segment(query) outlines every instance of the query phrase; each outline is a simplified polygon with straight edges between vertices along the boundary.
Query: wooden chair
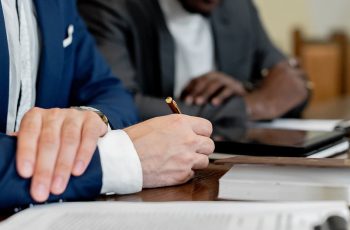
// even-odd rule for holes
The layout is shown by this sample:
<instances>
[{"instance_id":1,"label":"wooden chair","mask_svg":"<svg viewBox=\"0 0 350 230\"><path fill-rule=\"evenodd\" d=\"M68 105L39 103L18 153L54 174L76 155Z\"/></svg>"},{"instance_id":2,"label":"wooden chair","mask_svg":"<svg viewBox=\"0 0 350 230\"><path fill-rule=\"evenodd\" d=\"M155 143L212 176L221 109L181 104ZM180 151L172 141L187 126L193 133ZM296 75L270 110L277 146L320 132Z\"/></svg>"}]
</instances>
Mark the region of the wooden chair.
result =
<instances>
[{"instance_id":1,"label":"wooden chair","mask_svg":"<svg viewBox=\"0 0 350 230\"><path fill-rule=\"evenodd\" d=\"M301 31L296 29L293 33L294 41L294 54L300 61L308 75L314 86L313 94L311 102L311 106L317 104L327 101L334 98L338 98L350 92L350 74L347 67L349 63L348 58L348 49L350 51L346 35L343 33L336 33L332 35L328 41L310 40L305 39Z\"/></svg>"}]
</instances>

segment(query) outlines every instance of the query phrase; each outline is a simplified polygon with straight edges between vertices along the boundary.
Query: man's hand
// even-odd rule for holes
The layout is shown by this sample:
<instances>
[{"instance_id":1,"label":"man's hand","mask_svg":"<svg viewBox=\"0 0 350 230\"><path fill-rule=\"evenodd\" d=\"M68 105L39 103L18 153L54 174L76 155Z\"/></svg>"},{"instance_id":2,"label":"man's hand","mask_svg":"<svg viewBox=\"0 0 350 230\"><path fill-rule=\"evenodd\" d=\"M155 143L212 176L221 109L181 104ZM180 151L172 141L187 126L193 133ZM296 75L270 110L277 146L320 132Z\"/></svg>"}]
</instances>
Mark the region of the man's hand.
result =
<instances>
[{"instance_id":1,"label":"man's hand","mask_svg":"<svg viewBox=\"0 0 350 230\"><path fill-rule=\"evenodd\" d=\"M307 82L304 71L299 68L294 68L289 65L287 61L282 61L272 68L269 73L262 82L261 86L249 94L245 96L245 100L247 107L247 111L251 119L253 120L274 119L283 115L299 104L306 100L308 94L307 87Z\"/></svg>"},{"instance_id":2,"label":"man's hand","mask_svg":"<svg viewBox=\"0 0 350 230\"><path fill-rule=\"evenodd\" d=\"M150 188L175 185L185 183L193 177L195 169L207 168L209 162L208 155L214 151L214 143L210 138L212 131L212 126L210 122L204 119L192 117L184 115L171 115L169 116L155 118L131 127L124 129L132 140L140 159L143 172L143 188Z\"/></svg>"},{"instance_id":3,"label":"man's hand","mask_svg":"<svg viewBox=\"0 0 350 230\"><path fill-rule=\"evenodd\" d=\"M246 94L246 92L242 84L236 80L229 76L223 73L219 72L211 72L192 80L184 90L181 95L181 99L185 101L189 105L195 104L200 106L211 102L214 106L218 106L228 99L233 96L242 96Z\"/></svg>"},{"instance_id":4,"label":"man's hand","mask_svg":"<svg viewBox=\"0 0 350 230\"><path fill-rule=\"evenodd\" d=\"M34 108L25 114L20 126L18 134L17 159L16 158L18 174L25 178L32 178L30 193L34 200L38 202L43 202L47 200L50 192L56 195L62 194L65 190L71 174L78 176L82 175L90 162L97 145L98 138L104 135L107 131L107 127L96 113L87 111L80 111L73 109L44 109Z\"/></svg>"}]
</instances>

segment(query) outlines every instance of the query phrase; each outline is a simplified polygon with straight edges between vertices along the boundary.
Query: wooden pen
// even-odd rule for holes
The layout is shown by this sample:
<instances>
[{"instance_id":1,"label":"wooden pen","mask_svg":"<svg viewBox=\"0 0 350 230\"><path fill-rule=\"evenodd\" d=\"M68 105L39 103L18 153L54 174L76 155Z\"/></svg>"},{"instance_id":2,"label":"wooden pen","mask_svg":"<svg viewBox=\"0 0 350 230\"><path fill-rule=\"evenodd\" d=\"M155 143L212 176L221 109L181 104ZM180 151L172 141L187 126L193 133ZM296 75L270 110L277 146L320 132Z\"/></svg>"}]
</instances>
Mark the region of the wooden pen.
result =
<instances>
[{"instance_id":1,"label":"wooden pen","mask_svg":"<svg viewBox=\"0 0 350 230\"><path fill-rule=\"evenodd\" d=\"M182 114L180 109L179 108L177 104L173 98L171 97L167 97L169 98L165 98L167 99L165 100L172 112L176 114Z\"/></svg>"}]
</instances>

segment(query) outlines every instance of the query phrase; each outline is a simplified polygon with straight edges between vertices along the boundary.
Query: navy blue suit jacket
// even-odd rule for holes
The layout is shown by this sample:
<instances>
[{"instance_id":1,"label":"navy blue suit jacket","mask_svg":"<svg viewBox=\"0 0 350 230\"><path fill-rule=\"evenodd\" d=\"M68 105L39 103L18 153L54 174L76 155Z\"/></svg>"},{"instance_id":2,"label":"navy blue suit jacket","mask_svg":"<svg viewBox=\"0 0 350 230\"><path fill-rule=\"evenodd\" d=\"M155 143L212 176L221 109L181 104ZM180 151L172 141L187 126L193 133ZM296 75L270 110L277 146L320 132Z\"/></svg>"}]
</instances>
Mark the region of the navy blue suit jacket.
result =
<instances>
[{"instance_id":1,"label":"navy blue suit jacket","mask_svg":"<svg viewBox=\"0 0 350 230\"><path fill-rule=\"evenodd\" d=\"M66 108L72 106L90 106L100 110L109 118L112 128L116 129L125 127L137 121L136 113L131 96L121 85L120 81L114 77L105 62L96 49L93 41L76 10L76 2L72 0L33 0L36 8L39 27L40 27L42 48L37 84L37 91L36 106L42 108ZM15 169L16 138L5 135L8 108L9 82L9 57L3 12L0 2L0 210L9 209L21 205L27 205L33 202L29 193L30 180L25 180L19 177ZM50 196L49 201L65 200L90 199L95 197L99 194L102 183L102 170L98 151L97 149L91 163L83 176L71 179L67 189L62 196ZM64 49L63 41L68 35L67 30L70 25L74 25L73 43Z\"/></svg>"}]
</instances>

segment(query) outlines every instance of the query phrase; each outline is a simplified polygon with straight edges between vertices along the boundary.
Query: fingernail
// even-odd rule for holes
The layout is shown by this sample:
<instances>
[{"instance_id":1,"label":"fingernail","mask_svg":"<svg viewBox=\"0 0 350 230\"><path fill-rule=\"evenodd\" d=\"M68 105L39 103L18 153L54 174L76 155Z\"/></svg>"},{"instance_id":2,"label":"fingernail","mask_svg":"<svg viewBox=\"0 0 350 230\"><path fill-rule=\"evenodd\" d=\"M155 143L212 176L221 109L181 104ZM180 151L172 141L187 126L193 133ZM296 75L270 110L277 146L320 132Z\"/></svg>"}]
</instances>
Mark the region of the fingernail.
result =
<instances>
[{"instance_id":1,"label":"fingernail","mask_svg":"<svg viewBox=\"0 0 350 230\"><path fill-rule=\"evenodd\" d=\"M188 105L192 105L193 103L193 98L192 97L188 97L185 99L185 103Z\"/></svg>"},{"instance_id":2,"label":"fingernail","mask_svg":"<svg viewBox=\"0 0 350 230\"><path fill-rule=\"evenodd\" d=\"M63 190L63 178L60 176L56 176L53 183L53 187L52 187L54 191L54 192L59 193L61 193Z\"/></svg>"},{"instance_id":3,"label":"fingernail","mask_svg":"<svg viewBox=\"0 0 350 230\"><path fill-rule=\"evenodd\" d=\"M196 100L196 104L199 105L203 105L204 103L204 98L200 97L199 96Z\"/></svg>"},{"instance_id":4,"label":"fingernail","mask_svg":"<svg viewBox=\"0 0 350 230\"><path fill-rule=\"evenodd\" d=\"M45 184L40 183L36 185L34 189L35 194L37 201L42 202L46 201L48 197L48 191L47 186L43 185Z\"/></svg>"},{"instance_id":5,"label":"fingernail","mask_svg":"<svg viewBox=\"0 0 350 230\"><path fill-rule=\"evenodd\" d=\"M27 178L32 176L33 171L33 167L32 163L28 161L24 161L23 164L22 171L21 169L22 175L23 176Z\"/></svg>"},{"instance_id":6,"label":"fingernail","mask_svg":"<svg viewBox=\"0 0 350 230\"><path fill-rule=\"evenodd\" d=\"M214 99L213 98L212 103L214 106L219 106L220 105L220 101L218 99Z\"/></svg>"},{"instance_id":7,"label":"fingernail","mask_svg":"<svg viewBox=\"0 0 350 230\"><path fill-rule=\"evenodd\" d=\"M74 167L74 173L77 175L81 175L83 173L84 167L85 165L83 161L80 161L76 162L76 163Z\"/></svg>"}]
</instances>

